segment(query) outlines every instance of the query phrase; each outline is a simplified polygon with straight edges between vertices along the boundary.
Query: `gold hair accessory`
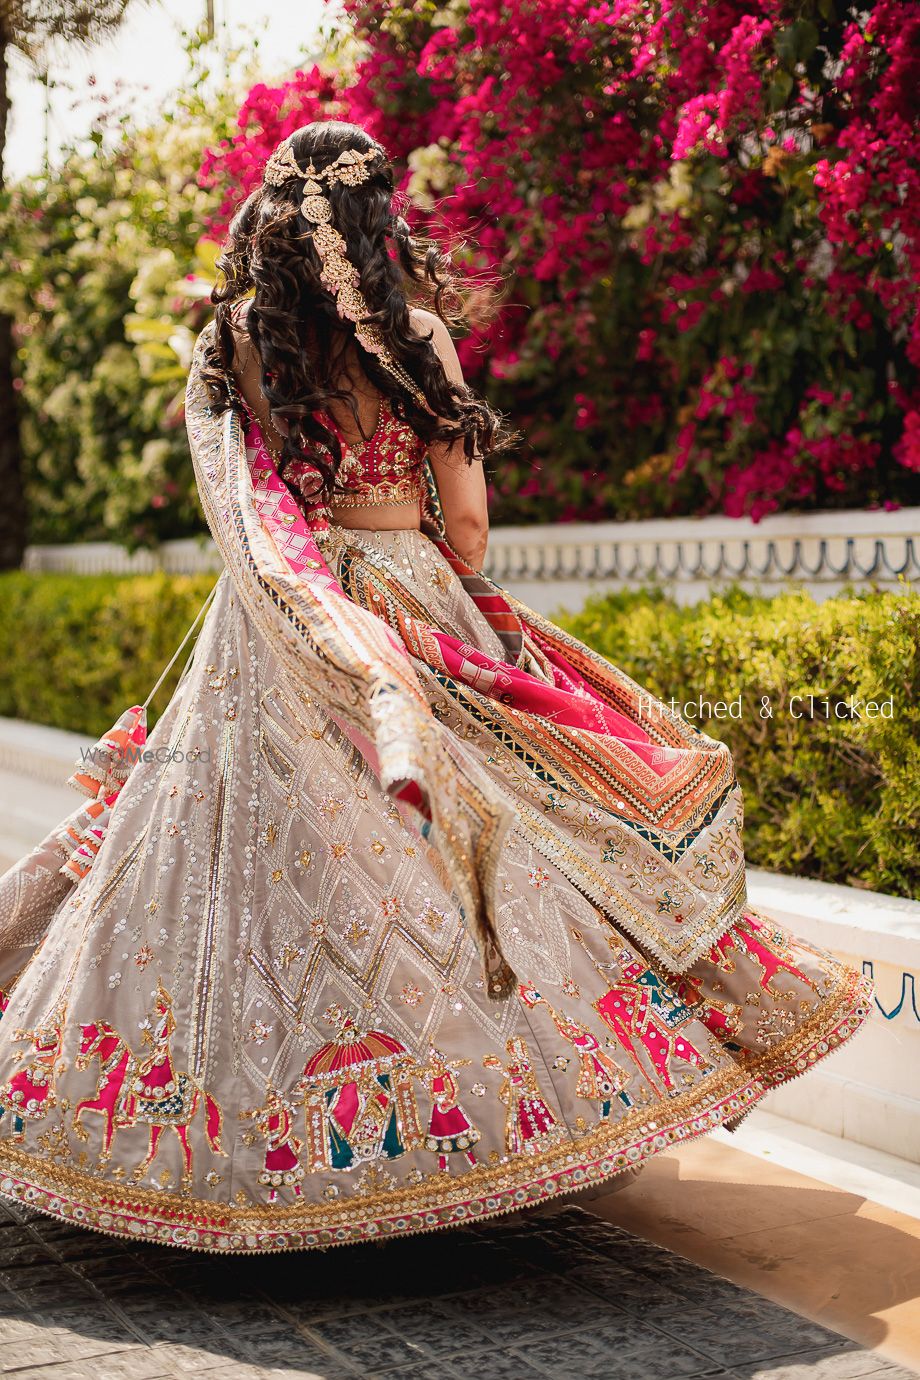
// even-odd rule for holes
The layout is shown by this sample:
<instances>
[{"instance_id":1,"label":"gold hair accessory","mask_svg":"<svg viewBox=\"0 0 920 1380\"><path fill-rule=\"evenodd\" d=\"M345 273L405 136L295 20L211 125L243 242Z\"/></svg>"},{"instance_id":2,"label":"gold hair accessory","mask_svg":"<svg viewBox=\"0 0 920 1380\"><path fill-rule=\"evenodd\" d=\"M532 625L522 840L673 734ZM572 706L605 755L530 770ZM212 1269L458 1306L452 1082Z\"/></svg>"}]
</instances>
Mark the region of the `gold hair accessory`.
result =
<instances>
[{"instance_id":1,"label":"gold hair accessory","mask_svg":"<svg viewBox=\"0 0 920 1380\"><path fill-rule=\"evenodd\" d=\"M306 170L300 168L289 140L284 140L271 155L264 170L263 181L269 186L279 186L295 178L304 180L300 210L304 217L317 225L311 236L321 263L321 280L333 295L339 316L354 323L356 339L370 353L374 354L383 368L414 396L418 402L425 406L425 395L408 373L391 355L377 326L363 320L370 312L359 286L361 276L348 258L345 240L332 224L333 210L323 184L342 183L353 188L368 180L372 174L371 162L384 156L381 149L373 147L363 152L347 148L327 167L317 170L311 160Z\"/></svg>"}]
</instances>

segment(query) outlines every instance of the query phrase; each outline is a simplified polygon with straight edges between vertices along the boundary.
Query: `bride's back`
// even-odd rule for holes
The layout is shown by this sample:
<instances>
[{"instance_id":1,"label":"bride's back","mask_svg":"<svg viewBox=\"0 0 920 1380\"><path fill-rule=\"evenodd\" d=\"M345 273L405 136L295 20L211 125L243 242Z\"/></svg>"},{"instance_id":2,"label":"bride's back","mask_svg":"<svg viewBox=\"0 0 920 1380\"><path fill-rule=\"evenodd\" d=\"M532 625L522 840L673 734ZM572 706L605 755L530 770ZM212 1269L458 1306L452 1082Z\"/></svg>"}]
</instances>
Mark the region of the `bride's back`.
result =
<instances>
[{"instance_id":1,"label":"bride's back","mask_svg":"<svg viewBox=\"0 0 920 1380\"><path fill-rule=\"evenodd\" d=\"M343 336L332 374L335 386L351 394L357 418L346 400L332 400L317 416L338 435L346 456L338 477L345 492L329 505L333 520L341 525L368 530L418 530L420 525L422 481L418 473L426 448L409 426L394 416L383 395L368 378L360 363L360 353L353 341ZM270 452L276 460L286 432L272 420L269 404L261 386L261 364L246 327L247 302L239 304L231 318L235 344L234 371L239 390L253 418L258 422Z\"/></svg>"}]
</instances>

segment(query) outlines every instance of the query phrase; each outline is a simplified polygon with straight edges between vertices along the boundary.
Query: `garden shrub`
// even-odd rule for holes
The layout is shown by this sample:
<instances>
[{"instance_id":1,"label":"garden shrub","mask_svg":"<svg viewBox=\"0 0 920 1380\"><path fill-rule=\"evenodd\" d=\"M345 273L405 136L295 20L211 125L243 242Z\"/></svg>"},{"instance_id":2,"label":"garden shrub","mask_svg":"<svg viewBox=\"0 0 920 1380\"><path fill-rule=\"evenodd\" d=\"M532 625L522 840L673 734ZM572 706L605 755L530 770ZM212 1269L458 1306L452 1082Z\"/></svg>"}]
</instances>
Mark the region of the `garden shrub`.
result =
<instances>
[{"instance_id":1,"label":"garden shrub","mask_svg":"<svg viewBox=\"0 0 920 1380\"><path fill-rule=\"evenodd\" d=\"M148 575L83 575L15 571L0 573L0 714L68 729L96 737L109 728L124 709L143 702L184 636L217 577L212 574L177 576L160 572ZM157 693L148 713L151 727L171 696L191 646L190 642Z\"/></svg>"},{"instance_id":2,"label":"garden shrub","mask_svg":"<svg viewBox=\"0 0 920 1380\"><path fill-rule=\"evenodd\" d=\"M215 94L206 86L195 55L186 86L155 124L96 131L92 147L68 150L63 166L12 184L0 196L0 234L5 248L0 270L0 308L15 320L17 379L30 543L113 540L131 549L202 532L205 527L190 459L184 417L184 385L196 335L211 314L208 297L213 279L215 247L201 237L212 199L195 178L203 144L219 135L234 104L233 87Z\"/></svg>"}]
</instances>

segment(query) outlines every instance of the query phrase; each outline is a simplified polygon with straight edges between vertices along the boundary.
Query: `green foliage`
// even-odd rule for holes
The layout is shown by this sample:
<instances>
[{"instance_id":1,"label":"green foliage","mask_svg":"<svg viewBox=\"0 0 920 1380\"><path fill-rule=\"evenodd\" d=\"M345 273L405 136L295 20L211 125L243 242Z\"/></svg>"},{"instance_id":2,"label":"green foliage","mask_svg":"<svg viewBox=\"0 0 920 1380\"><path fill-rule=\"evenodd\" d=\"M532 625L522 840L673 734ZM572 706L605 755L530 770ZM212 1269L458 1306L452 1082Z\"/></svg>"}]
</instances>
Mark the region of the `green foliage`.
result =
<instances>
[{"instance_id":1,"label":"green foliage","mask_svg":"<svg viewBox=\"0 0 920 1380\"><path fill-rule=\"evenodd\" d=\"M16 323L17 365L31 542L114 539L130 549L201 531L204 525L188 452L183 406L185 379L195 337L210 312L207 302L215 249L201 243L201 230L212 203L212 194L197 184L201 147L226 133L239 93L228 81L214 94L202 53L191 45L192 72L174 110L165 111L153 128L94 131L91 152L71 150L63 167L17 184L0 197L0 232L6 249L0 269L0 306Z\"/></svg>"},{"instance_id":2,"label":"green foliage","mask_svg":"<svg viewBox=\"0 0 920 1380\"><path fill-rule=\"evenodd\" d=\"M909 592L844 595L819 603L798 589L767 600L736 589L683 609L664 596L639 593L593 598L579 615L562 617L560 623L666 702L742 701L742 718L695 718L704 732L729 743L745 795L747 857L751 863L784 872L910 896L920 893L920 595ZM893 700L891 717L850 717L845 708L851 696L867 701ZM815 716L809 716L809 701L794 703L792 696L815 696ZM773 717L761 709L766 698ZM790 706L804 715L794 719Z\"/></svg>"},{"instance_id":3,"label":"green foliage","mask_svg":"<svg viewBox=\"0 0 920 1380\"><path fill-rule=\"evenodd\" d=\"M217 577L212 574L179 577L162 573L138 576L39 574L16 571L0 573L0 714L64 728L96 737L108 729L123 710L145 699L181 641ZM189 652L188 646L160 688L148 712L151 727L168 702Z\"/></svg>"}]
</instances>

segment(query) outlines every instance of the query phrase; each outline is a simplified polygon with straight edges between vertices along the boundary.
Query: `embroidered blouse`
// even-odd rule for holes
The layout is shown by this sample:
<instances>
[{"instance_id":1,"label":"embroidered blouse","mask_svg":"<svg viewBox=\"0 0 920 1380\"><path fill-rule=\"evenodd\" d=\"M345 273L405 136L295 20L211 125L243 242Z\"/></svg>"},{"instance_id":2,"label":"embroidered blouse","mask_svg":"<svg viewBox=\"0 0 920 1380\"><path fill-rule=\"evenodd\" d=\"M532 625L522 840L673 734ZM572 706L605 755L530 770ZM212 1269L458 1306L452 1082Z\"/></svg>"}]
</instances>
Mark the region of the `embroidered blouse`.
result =
<instances>
[{"instance_id":1,"label":"embroidered blouse","mask_svg":"<svg viewBox=\"0 0 920 1380\"><path fill-rule=\"evenodd\" d=\"M343 453L331 507L356 507L414 503L424 508L427 486L424 464L427 451L426 443L396 417L381 398L378 422L371 437L358 448L351 445L331 417L323 413L316 414L340 439ZM299 492L303 510L309 515L331 520L330 505L317 497L318 470L311 461L305 458L287 462L286 478ZM248 446L262 446L274 465L274 458L265 440L263 427L238 389L236 396L242 407L245 419L244 429Z\"/></svg>"},{"instance_id":2,"label":"embroidered blouse","mask_svg":"<svg viewBox=\"0 0 920 1380\"><path fill-rule=\"evenodd\" d=\"M348 442L332 419L324 415L323 420L338 436L342 444L343 458L338 471L332 505L338 507L348 507L420 503L426 489L423 466L427 448L426 443L394 415L385 400L381 397L378 422L373 434L366 442L355 446Z\"/></svg>"},{"instance_id":3,"label":"embroidered blouse","mask_svg":"<svg viewBox=\"0 0 920 1380\"><path fill-rule=\"evenodd\" d=\"M428 445L407 425L399 420L381 397L378 421L373 433L367 441L357 447L349 443L333 419L325 413L316 414L339 438L342 448L342 461L336 476L336 488L330 504L334 507L378 506L388 504L422 504L426 490L424 463ZM316 469L308 460L296 460L288 464L287 477L300 489L307 506L311 508L327 507L315 501ZM248 403L238 393L247 421L246 430L249 435L257 428L260 441L264 444L262 427Z\"/></svg>"}]
</instances>

